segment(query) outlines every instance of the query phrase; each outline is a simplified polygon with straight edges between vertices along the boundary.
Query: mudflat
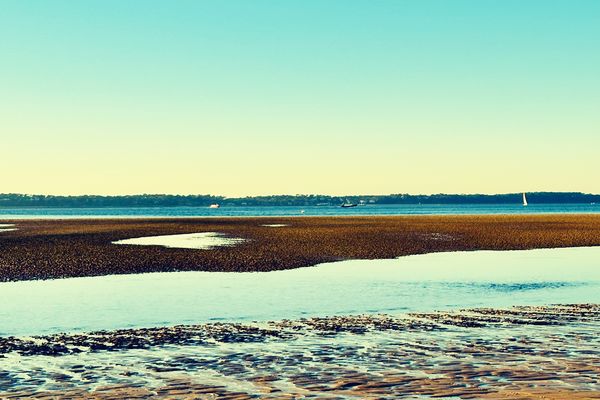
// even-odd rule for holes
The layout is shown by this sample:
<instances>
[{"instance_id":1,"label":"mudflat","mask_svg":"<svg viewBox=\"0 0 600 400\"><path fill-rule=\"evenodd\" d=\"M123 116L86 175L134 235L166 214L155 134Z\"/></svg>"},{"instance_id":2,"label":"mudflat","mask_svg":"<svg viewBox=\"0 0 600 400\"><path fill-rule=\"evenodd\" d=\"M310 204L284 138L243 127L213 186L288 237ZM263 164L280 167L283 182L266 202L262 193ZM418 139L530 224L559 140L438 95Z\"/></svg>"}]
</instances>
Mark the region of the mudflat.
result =
<instances>
[{"instance_id":1,"label":"mudflat","mask_svg":"<svg viewBox=\"0 0 600 400\"><path fill-rule=\"evenodd\" d=\"M447 251L490 250L509 250L558 247L600 246L600 214L557 214L553 215L502 215L315 217L205 218L25 220L2 221L14 225L11 229L0 233L0 281L8 281L167 271L225 271L238 272L279 270L310 266L320 263L351 259L370 259L393 258L405 255ZM169 235L215 231L225 237L246 239L234 245L209 249L186 249L157 246L115 245L114 241L149 236Z\"/></svg>"}]
</instances>

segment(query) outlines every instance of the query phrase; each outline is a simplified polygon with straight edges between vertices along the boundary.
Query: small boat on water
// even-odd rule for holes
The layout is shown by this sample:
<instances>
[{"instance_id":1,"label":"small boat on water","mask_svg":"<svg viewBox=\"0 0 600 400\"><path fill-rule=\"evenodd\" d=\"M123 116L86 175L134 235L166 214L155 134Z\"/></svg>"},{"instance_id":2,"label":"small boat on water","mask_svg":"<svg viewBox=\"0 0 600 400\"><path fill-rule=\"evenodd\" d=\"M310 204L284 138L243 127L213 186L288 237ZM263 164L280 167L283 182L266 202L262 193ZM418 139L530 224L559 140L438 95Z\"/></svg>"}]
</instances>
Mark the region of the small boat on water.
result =
<instances>
[{"instance_id":1,"label":"small boat on water","mask_svg":"<svg viewBox=\"0 0 600 400\"><path fill-rule=\"evenodd\" d=\"M524 191L522 195L523 197L523 206L528 206L527 197L526 199L526 194Z\"/></svg>"},{"instance_id":2,"label":"small boat on water","mask_svg":"<svg viewBox=\"0 0 600 400\"><path fill-rule=\"evenodd\" d=\"M355 203L353 203L347 200L345 202L340 205L340 207L345 208L350 208L355 207L358 205Z\"/></svg>"},{"instance_id":3,"label":"small boat on water","mask_svg":"<svg viewBox=\"0 0 600 400\"><path fill-rule=\"evenodd\" d=\"M211 209L216 209L220 208L220 205L215 203L216 204L212 204L208 207Z\"/></svg>"}]
</instances>

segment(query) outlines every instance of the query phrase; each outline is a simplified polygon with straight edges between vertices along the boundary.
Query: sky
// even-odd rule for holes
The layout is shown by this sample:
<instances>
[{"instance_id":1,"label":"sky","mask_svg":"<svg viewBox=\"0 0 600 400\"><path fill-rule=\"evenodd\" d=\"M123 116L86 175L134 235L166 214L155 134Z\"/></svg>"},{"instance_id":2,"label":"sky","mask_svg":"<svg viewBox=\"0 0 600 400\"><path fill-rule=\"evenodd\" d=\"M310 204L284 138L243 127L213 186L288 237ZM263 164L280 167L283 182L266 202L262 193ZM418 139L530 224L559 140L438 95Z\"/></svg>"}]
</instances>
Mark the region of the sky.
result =
<instances>
[{"instance_id":1,"label":"sky","mask_svg":"<svg viewBox=\"0 0 600 400\"><path fill-rule=\"evenodd\" d=\"M600 0L503 0L360 0L211 0L128 0L0 0L0 193L65 194L209 193L230 196L277 194L499 193L528 191L580 191L600 194Z\"/></svg>"}]
</instances>

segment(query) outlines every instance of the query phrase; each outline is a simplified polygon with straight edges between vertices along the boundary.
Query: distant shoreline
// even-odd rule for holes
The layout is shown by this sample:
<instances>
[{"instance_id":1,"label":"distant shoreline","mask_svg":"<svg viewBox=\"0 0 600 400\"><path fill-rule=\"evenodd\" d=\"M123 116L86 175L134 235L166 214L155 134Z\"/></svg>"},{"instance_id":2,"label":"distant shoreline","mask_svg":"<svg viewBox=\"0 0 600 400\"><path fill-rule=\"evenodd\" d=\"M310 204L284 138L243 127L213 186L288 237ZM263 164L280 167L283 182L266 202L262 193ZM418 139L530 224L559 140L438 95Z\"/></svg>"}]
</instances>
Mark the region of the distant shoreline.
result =
<instances>
[{"instance_id":1,"label":"distant shoreline","mask_svg":"<svg viewBox=\"0 0 600 400\"><path fill-rule=\"evenodd\" d=\"M107 196L101 195L87 195L67 196L35 194L0 194L0 208L29 207L90 208L113 207L207 207L213 204L230 207L235 206L337 206L345 202L381 205L418 205L457 205L461 204L486 205L521 204L522 200L522 193L489 194L389 194L385 195L363 194L355 194L334 196L317 194L301 195L278 195L235 197L202 194L189 195L156 194ZM589 194L578 192L529 192L527 196L531 204L581 204L600 203L600 194Z\"/></svg>"},{"instance_id":2,"label":"distant shoreline","mask_svg":"<svg viewBox=\"0 0 600 400\"><path fill-rule=\"evenodd\" d=\"M10 281L149 272L195 271L254 272L290 269L349 259L373 259L394 258L405 255L447 251L492 250L511 250L562 247L600 246L600 214L528 215L446 215L390 216L302 217L149 218L105 219L10 219L2 222L14 223L16 230L0 233L0 281ZM247 239L242 244L210 250L194 250L153 246L113 245L114 241L138 237L190 233L217 232L227 236ZM284 224L288 226L273 228L264 224Z\"/></svg>"}]
</instances>

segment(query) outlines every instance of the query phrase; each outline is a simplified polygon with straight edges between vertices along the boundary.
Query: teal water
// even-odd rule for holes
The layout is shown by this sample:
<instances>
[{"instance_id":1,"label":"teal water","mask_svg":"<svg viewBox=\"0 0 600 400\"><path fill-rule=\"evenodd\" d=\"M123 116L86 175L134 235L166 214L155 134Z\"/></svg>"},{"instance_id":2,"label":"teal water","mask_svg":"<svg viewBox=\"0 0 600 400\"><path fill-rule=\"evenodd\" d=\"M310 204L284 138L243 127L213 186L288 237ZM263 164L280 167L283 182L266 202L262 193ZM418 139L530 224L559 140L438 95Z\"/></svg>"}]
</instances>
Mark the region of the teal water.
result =
<instances>
[{"instance_id":1,"label":"teal water","mask_svg":"<svg viewBox=\"0 0 600 400\"><path fill-rule=\"evenodd\" d=\"M319 316L370 313L397 313L478 307L504 307L514 305L538 305L558 303L600 303L600 247L589 248L544 249L521 251L488 251L441 253L411 256L387 260L353 260L285 271L250 273L182 272L143 274L0 283L0 336L25 335L200 323L214 321L260 321Z\"/></svg>"},{"instance_id":2,"label":"teal water","mask_svg":"<svg viewBox=\"0 0 600 400\"><path fill-rule=\"evenodd\" d=\"M161 207L107 208L0 208L0 219L33 218L91 218L114 217L197 217L211 216L220 217L226 216L233 217L270 216L296 216L300 215L313 216L358 215L391 215L462 214L526 214L549 213L600 213L600 204L531 204L527 207L517 204L493 204L489 205L473 204L462 204L460 205L370 205L351 208L342 208L338 206L312 206L304 207L300 206L222 207L218 209L210 209L206 207Z\"/></svg>"}]
</instances>

